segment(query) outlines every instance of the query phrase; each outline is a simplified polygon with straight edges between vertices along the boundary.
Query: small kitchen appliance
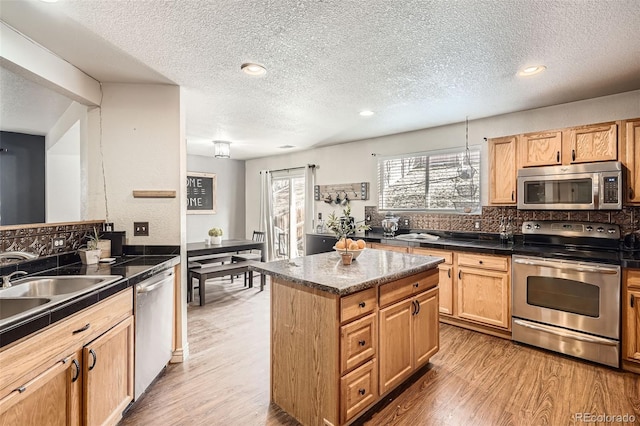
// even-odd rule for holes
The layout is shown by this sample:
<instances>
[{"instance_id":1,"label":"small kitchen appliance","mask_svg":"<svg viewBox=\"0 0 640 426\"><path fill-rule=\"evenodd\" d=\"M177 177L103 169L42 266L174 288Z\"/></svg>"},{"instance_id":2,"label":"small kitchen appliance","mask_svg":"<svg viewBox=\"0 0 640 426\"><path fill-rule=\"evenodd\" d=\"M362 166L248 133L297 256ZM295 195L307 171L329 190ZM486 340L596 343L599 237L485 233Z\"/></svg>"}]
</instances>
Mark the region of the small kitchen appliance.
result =
<instances>
[{"instance_id":1,"label":"small kitchen appliance","mask_svg":"<svg viewBox=\"0 0 640 426\"><path fill-rule=\"evenodd\" d=\"M397 217L391 212L387 212L387 213L382 221L383 235L385 237L394 237L397 230L398 226L399 217Z\"/></svg>"}]
</instances>

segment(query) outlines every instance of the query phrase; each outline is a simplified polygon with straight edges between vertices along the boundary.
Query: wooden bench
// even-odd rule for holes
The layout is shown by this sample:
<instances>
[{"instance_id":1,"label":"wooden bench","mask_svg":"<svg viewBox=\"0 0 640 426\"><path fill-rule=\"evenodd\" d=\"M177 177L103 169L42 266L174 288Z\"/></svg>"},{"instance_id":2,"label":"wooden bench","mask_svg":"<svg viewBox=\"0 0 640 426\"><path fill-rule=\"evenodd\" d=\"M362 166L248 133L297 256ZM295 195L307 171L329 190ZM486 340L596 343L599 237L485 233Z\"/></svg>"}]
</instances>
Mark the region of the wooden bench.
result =
<instances>
[{"instance_id":1,"label":"wooden bench","mask_svg":"<svg viewBox=\"0 0 640 426\"><path fill-rule=\"evenodd\" d=\"M193 279L198 279L200 306L205 305L205 283L208 279L230 275L233 283L233 276L239 274L245 274L245 286L248 278L248 287L253 288L253 269L248 267L258 262L252 261L244 261L235 263L216 265L205 265L189 268L188 273L188 301L193 301ZM261 292L264 288L264 280L261 276Z\"/></svg>"}]
</instances>

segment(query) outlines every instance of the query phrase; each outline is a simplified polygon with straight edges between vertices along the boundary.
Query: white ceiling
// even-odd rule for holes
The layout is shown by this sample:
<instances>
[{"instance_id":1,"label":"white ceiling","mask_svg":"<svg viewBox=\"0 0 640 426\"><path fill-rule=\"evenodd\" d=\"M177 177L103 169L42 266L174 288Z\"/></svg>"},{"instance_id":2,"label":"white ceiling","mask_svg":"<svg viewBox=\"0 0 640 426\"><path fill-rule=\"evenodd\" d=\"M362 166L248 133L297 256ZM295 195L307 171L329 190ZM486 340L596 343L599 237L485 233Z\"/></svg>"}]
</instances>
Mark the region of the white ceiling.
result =
<instances>
[{"instance_id":1,"label":"white ceiling","mask_svg":"<svg viewBox=\"0 0 640 426\"><path fill-rule=\"evenodd\" d=\"M1 0L0 19L102 82L174 82L184 88L188 153L212 156L212 139L232 141L232 158L247 159L286 152L279 146L294 145L296 150L391 134L479 118L640 89L640 9L636 0L493 0L430 0L253 0L113 1L61 0L57 3ZM243 62L259 62L269 70L264 77L250 78L239 71ZM518 69L539 63L548 66L544 73L527 78L517 76ZM372 118L357 115L364 108L377 112Z\"/></svg>"}]
</instances>

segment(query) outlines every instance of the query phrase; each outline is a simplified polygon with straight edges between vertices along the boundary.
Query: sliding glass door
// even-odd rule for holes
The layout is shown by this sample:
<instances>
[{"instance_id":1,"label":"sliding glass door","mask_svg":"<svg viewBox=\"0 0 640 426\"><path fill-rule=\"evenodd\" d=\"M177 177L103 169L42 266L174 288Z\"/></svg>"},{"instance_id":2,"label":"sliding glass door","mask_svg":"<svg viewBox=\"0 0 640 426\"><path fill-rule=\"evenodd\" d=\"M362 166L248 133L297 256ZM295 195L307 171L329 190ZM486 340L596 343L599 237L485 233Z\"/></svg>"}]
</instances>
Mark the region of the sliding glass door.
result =
<instances>
[{"instance_id":1,"label":"sliding glass door","mask_svg":"<svg viewBox=\"0 0 640 426\"><path fill-rule=\"evenodd\" d=\"M304 245L305 195L305 183L304 170L293 170L272 173L272 195L274 234L274 251L276 259L280 259L300 257L304 254Z\"/></svg>"}]
</instances>

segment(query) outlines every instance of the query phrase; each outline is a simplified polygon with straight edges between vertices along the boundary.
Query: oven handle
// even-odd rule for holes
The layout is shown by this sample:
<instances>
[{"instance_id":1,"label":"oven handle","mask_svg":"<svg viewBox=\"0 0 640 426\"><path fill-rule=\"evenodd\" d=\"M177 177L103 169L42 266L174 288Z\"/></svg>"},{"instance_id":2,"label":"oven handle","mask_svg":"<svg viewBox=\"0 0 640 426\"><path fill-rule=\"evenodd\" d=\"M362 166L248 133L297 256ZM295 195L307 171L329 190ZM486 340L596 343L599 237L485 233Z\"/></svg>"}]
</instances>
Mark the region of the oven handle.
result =
<instances>
[{"instance_id":1,"label":"oven handle","mask_svg":"<svg viewBox=\"0 0 640 426\"><path fill-rule=\"evenodd\" d=\"M614 341L607 339L596 337L594 336L578 335L574 333L564 333L556 329L519 320L512 320L515 324L538 331L544 332L562 337L570 338L576 340L582 341L590 343L600 344L610 346L616 346L618 343Z\"/></svg>"},{"instance_id":2,"label":"oven handle","mask_svg":"<svg viewBox=\"0 0 640 426\"><path fill-rule=\"evenodd\" d=\"M515 263L533 266L537 266L546 267L570 271L582 272L595 273L610 274L614 275L619 273L617 269L609 268L604 268L600 267L596 268L590 268L582 266L578 267L569 267L565 264L556 265L550 262L536 261L527 260L521 259L514 259L513 262Z\"/></svg>"}]
</instances>

